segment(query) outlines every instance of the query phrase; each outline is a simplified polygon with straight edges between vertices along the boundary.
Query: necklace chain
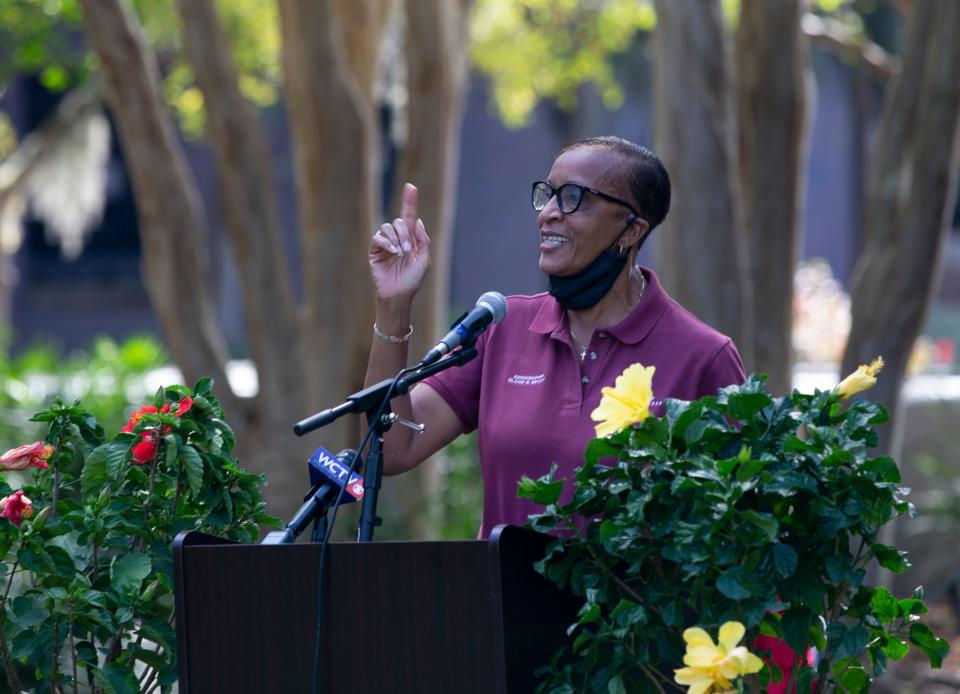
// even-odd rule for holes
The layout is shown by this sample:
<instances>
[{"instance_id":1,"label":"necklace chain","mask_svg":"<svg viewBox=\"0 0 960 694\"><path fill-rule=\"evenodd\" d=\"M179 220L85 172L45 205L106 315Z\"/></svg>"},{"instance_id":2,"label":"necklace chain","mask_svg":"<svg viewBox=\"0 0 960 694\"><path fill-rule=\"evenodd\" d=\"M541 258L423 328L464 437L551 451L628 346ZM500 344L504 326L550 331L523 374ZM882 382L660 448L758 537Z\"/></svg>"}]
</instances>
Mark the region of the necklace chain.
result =
<instances>
[{"instance_id":1,"label":"necklace chain","mask_svg":"<svg viewBox=\"0 0 960 694\"><path fill-rule=\"evenodd\" d=\"M578 357L580 362L583 362L587 353L587 346L582 343L573 331L572 327L570 327L570 332L574 347L577 351ZM641 274L641 286L637 298L634 303L632 308L636 307L643 296L647 287L647 281L645 275Z\"/></svg>"}]
</instances>

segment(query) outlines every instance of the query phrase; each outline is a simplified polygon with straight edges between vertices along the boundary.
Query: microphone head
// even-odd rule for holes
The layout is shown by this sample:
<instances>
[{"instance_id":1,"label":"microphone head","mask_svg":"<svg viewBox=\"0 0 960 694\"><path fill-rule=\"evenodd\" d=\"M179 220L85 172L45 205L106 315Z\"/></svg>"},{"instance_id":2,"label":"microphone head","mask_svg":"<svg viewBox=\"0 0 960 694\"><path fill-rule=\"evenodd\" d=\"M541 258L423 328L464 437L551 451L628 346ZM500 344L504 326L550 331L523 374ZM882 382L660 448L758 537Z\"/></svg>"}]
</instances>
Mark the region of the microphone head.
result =
<instances>
[{"instance_id":1,"label":"microphone head","mask_svg":"<svg viewBox=\"0 0 960 694\"><path fill-rule=\"evenodd\" d=\"M498 323L505 317L508 307L506 299L501 293L494 291L488 291L482 295L477 301L476 306L487 308L491 314L493 323Z\"/></svg>"}]
</instances>

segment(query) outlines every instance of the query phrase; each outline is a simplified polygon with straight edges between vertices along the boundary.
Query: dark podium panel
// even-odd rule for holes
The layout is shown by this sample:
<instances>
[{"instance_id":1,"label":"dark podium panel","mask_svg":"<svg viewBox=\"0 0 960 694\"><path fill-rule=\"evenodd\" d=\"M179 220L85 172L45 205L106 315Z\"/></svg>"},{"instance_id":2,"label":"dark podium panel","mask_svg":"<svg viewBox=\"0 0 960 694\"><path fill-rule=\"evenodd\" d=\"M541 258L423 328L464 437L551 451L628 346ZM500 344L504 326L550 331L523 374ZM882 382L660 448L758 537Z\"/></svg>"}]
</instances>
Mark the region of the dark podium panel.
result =
<instances>
[{"instance_id":1,"label":"dark podium panel","mask_svg":"<svg viewBox=\"0 0 960 694\"><path fill-rule=\"evenodd\" d=\"M535 689L534 670L549 663L580 603L539 576L531 566L543 553L549 537L507 525L496 530L489 541L335 543L328 547L320 690L326 694L398 693L528 693ZM221 692L311 692L316 628L319 545L240 545L196 532L181 533L173 544L179 689L182 694Z\"/></svg>"}]
</instances>

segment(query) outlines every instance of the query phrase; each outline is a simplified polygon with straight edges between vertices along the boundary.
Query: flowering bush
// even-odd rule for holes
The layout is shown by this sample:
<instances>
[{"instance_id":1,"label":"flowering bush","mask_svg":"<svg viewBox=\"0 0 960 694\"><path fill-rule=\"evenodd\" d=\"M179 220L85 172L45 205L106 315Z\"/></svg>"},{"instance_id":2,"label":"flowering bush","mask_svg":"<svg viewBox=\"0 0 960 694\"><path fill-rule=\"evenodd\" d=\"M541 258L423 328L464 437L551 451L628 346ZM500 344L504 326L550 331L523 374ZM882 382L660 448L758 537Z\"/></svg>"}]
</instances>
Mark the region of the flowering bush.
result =
<instances>
[{"instance_id":1,"label":"flowering bush","mask_svg":"<svg viewBox=\"0 0 960 694\"><path fill-rule=\"evenodd\" d=\"M895 516L913 513L899 486L900 474L893 459L868 455L878 438L874 427L889 418L883 406L863 400L840 402L873 384L882 361L861 368L832 391L776 397L768 393L762 376L695 401L666 400L664 417L650 416L647 407L636 408L635 424L619 418L607 437L609 418L622 412L622 402L649 402L650 370L638 370L604 393L604 401L596 411L598 437L587 445L584 465L575 474L573 500L561 506L556 468L539 480L522 479L519 494L545 506L544 512L529 517L533 529L558 533L537 568L551 580L583 597L583 606L569 632L574 638L546 669L541 692L657 692L677 688L673 678L696 692L730 691L730 672L711 668L723 661L740 675L757 670L744 652L727 662L743 635L766 662L752 684L784 691L866 691L890 659L901 659L913 644L938 668L948 648L919 618L926 610L920 589L904 600L864 583L869 562L898 573L909 567L905 554L878 541L878 530ZM761 645L763 641L784 644L795 654L786 680ZM743 624L743 634L721 626L719 650L702 630L731 621ZM685 635L701 647L674 673L684 656ZM819 655L809 665L806 655L813 646Z\"/></svg>"},{"instance_id":2,"label":"flowering bush","mask_svg":"<svg viewBox=\"0 0 960 694\"><path fill-rule=\"evenodd\" d=\"M174 386L159 390L152 403L135 411L120 432L107 441L99 423L78 404L56 403L32 418L49 426L45 441L19 447L0 457L0 468L24 477L0 480L0 661L11 691L107 691L112 692L169 691L176 678L173 620L171 541L180 530L196 529L243 541L255 541L260 523L278 526L278 521L264 514L260 488L264 478L242 471L231 454L235 439L213 394L210 380L204 379L191 388ZM15 492L9 485L23 483Z\"/></svg>"}]
</instances>

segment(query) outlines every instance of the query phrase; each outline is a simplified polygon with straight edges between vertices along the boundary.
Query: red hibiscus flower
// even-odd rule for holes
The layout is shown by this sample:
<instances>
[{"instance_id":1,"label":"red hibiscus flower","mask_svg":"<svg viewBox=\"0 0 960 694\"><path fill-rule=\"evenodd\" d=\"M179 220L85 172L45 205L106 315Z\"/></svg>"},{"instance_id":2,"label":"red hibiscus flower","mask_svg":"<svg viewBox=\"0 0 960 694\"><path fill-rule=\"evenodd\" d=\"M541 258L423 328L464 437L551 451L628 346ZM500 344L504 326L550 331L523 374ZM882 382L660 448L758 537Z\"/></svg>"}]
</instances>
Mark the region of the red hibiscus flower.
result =
<instances>
[{"instance_id":1,"label":"red hibiscus flower","mask_svg":"<svg viewBox=\"0 0 960 694\"><path fill-rule=\"evenodd\" d=\"M17 490L16 492L0 500L0 517L5 518L17 526L21 524L23 518L31 516L33 512L32 501L28 498L24 496L22 490Z\"/></svg>"},{"instance_id":2,"label":"red hibiscus flower","mask_svg":"<svg viewBox=\"0 0 960 694\"><path fill-rule=\"evenodd\" d=\"M141 432L141 441L134 445L131 450L133 458L133 465L140 465L151 462L156 457L157 451L157 433L153 430Z\"/></svg>"},{"instance_id":3,"label":"red hibiscus flower","mask_svg":"<svg viewBox=\"0 0 960 694\"><path fill-rule=\"evenodd\" d=\"M121 430L128 433L132 432L143 416L145 414L155 414L158 412L158 408L149 404L132 413L127 424L122 427Z\"/></svg>"},{"instance_id":4,"label":"red hibiscus flower","mask_svg":"<svg viewBox=\"0 0 960 694\"><path fill-rule=\"evenodd\" d=\"M179 418L192 408L193 401L191 397L188 396L176 403L168 403L163 406L160 411L163 413L170 413L174 405L176 405L176 410L172 413Z\"/></svg>"},{"instance_id":5,"label":"red hibiscus flower","mask_svg":"<svg viewBox=\"0 0 960 694\"><path fill-rule=\"evenodd\" d=\"M9 450L0 457L0 470L22 471L31 466L43 469L48 469L48 461L55 450L52 446L39 441L32 444L25 445Z\"/></svg>"}]
</instances>

